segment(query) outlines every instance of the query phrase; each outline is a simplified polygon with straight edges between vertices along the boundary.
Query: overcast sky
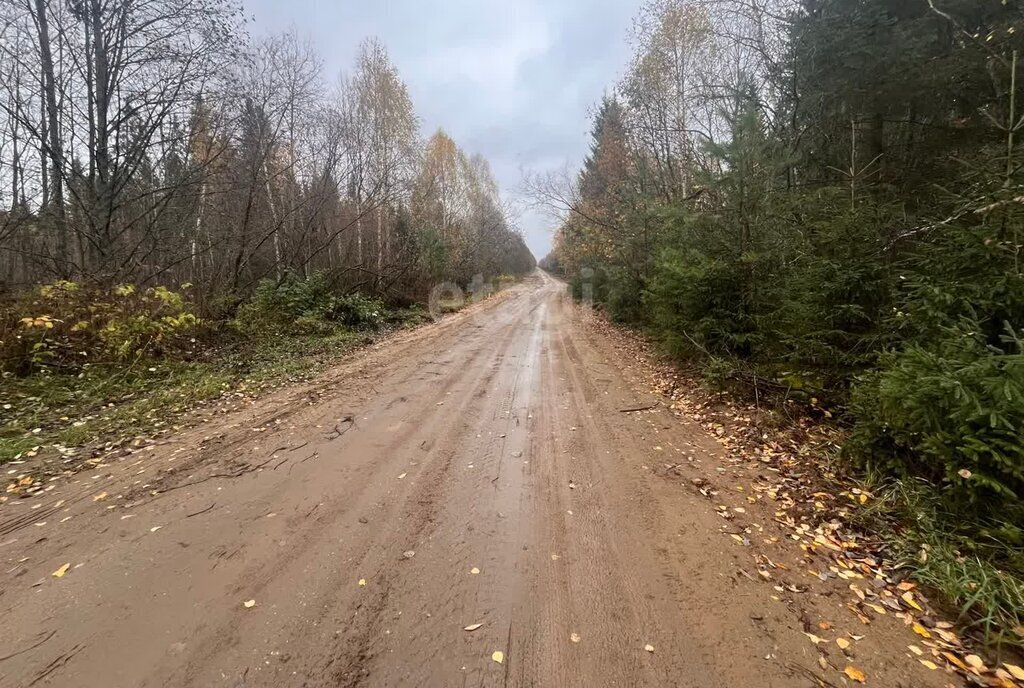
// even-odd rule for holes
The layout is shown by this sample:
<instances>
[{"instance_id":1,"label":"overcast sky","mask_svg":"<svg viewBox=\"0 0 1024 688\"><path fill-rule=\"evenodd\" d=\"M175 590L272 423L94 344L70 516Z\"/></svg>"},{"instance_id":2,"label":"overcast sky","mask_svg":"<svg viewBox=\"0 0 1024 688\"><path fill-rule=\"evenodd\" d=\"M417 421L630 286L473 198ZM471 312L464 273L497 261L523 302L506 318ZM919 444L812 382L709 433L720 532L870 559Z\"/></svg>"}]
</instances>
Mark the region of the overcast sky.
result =
<instances>
[{"instance_id":1,"label":"overcast sky","mask_svg":"<svg viewBox=\"0 0 1024 688\"><path fill-rule=\"evenodd\" d=\"M641 0L246 0L247 13L255 18L254 36L293 27L314 41L323 58L329 78L351 68L359 41L372 35L382 39L409 89L425 136L442 126L467 153L481 153L489 160L506 196L512 201L520 184L522 169L540 171L578 165L587 151L588 117L593 105L620 75L629 53L625 36ZM539 259L549 252L554 221L543 214L527 211L518 219L531 249Z\"/></svg>"}]
</instances>

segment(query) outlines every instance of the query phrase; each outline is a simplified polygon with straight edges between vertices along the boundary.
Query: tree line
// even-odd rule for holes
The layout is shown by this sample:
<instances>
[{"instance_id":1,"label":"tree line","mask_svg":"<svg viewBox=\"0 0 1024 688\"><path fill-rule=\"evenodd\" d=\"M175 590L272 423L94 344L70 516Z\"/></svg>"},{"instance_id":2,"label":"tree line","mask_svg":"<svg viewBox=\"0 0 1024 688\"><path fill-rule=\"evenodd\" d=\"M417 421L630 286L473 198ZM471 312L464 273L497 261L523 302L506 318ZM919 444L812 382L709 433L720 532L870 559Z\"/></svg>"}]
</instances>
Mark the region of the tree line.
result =
<instances>
[{"instance_id":1,"label":"tree line","mask_svg":"<svg viewBox=\"0 0 1024 688\"><path fill-rule=\"evenodd\" d=\"M533 268L533 258L517 232L486 160L466 154L441 130L424 140L409 93L383 45L370 38L360 45L353 69L335 81L327 77L320 55L293 31L249 39L241 7L232 0L13 0L0 6L0 283L10 292L57 280L73 280L104 289L125 282L144 286L188 284L202 310L230 307L253 292L258 282L327 272L340 287L398 298L425 298L427 285L436 280L469 281L473 275L520 274Z\"/></svg>"},{"instance_id":2,"label":"tree line","mask_svg":"<svg viewBox=\"0 0 1024 688\"><path fill-rule=\"evenodd\" d=\"M700 362L713 381L741 387L755 398L796 400L853 426L845 454L879 473L937 485L954 525L1009 556L1024 540L1024 355L1020 331L1024 318L1022 154L1024 11L1019 0L653 0L645 5L630 33L634 57L594 113L591 150L580 171L530 178L531 192L562 216L553 251L541 265L565 273L579 293L587 285L613 317L646 328L675 356Z\"/></svg>"}]
</instances>

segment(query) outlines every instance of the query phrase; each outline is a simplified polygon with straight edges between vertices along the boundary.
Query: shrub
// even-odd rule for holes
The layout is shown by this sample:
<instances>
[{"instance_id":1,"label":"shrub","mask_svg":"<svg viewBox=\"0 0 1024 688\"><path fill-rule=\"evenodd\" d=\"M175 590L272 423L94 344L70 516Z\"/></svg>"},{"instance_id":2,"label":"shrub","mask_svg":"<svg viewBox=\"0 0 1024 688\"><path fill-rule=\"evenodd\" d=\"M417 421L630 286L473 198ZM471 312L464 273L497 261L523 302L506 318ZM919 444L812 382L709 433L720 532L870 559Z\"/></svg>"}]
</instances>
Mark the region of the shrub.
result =
<instances>
[{"instance_id":1,"label":"shrub","mask_svg":"<svg viewBox=\"0 0 1024 688\"><path fill-rule=\"evenodd\" d=\"M604 300L609 316L620 323L639 324L646 322L646 315L643 305L643 281L623 268L616 268L611 271L604 294Z\"/></svg>"},{"instance_id":2,"label":"shrub","mask_svg":"<svg viewBox=\"0 0 1024 688\"><path fill-rule=\"evenodd\" d=\"M978 328L966 325L948 330L940 341L930 347L914 344L882 356L879 369L854 389L853 408L858 420L848 448L864 462L900 476L921 476L944 486L944 499L953 506L970 507L971 512L1020 524L1024 491L1024 354L1021 340L1011 331L1005 336L1006 350L987 345Z\"/></svg>"},{"instance_id":3,"label":"shrub","mask_svg":"<svg viewBox=\"0 0 1024 688\"><path fill-rule=\"evenodd\" d=\"M269 328L293 324L300 320L326 320L333 305L334 294L326 275L322 273L316 273L306 278L289 272L282 280L264 279L259 282L252 297L239 308L236 320L244 329L257 328Z\"/></svg>"},{"instance_id":4,"label":"shrub","mask_svg":"<svg viewBox=\"0 0 1024 688\"><path fill-rule=\"evenodd\" d=\"M71 372L89 363L162 357L173 352L186 352L191 350L203 324L190 309L183 294L161 286L141 290L132 285L121 285L108 290L85 287L75 282L61 281L42 286L6 307L2 313L0 349L3 353L3 370L24 375L40 369L51 368Z\"/></svg>"},{"instance_id":5,"label":"shrub","mask_svg":"<svg viewBox=\"0 0 1024 688\"><path fill-rule=\"evenodd\" d=\"M880 357L877 371L865 377L854 390L853 407L857 422L848 450L851 456L901 476L917 476L942 485L943 499L950 508L1007 524L1010 533L1022 534L1024 519L1024 351L1017 330L1024 321L1024 280L1018 265L1016 232L1022 221L1014 206L1004 217L989 216L983 224L944 226L902 260L895 305L885 327L903 342Z\"/></svg>"},{"instance_id":6,"label":"shrub","mask_svg":"<svg viewBox=\"0 0 1024 688\"><path fill-rule=\"evenodd\" d=\"M378 328L384 321L386 309L380 300L359 293L339 294L326 273L315 273L306 278L291 273L281 280L264 280L259 283L252 298L239 309L236 322L241 329L270 329L282 326L290 326L304 333L325 332L336 326L364 329Z\"/></svg>"},{"instance_id":7,"label":"shrub","mask_svg":"<svg viewBox=\"0 0 1024 688\"><path fill-rule=\"evenodd\" d=\"M378 299L370 297L360 293L352 293L335 298L330 314L331 318L349 327L361 329L372 329L379 328L384 323L386 311L385 305Z\"/></svg>"},{"instance_id":8,"label":"shrub","mask_svg":"<svg viewBox=\"0 0 1024 688\"><path fill-rule=\"evenodd\" d=\"M607 302L608 279L608 272L603 268L595 270L589 267L584 267L571 275L569 279L569 288L574 299L594 304L603 304Z\"/></svg>"},{"instance_id":9,"label":"shrub","mask_svg":"<svg viewBox=\"0 0 1024 688\"><path fill-rule=\"evenodd\" d=\"M651 310L652 327L673 354L684 357L699 355L717 355L749 356L756 345L758 337L753 321L744 307L743 288L738 272L726 263L691 249L666 249L656 264L655 271L646 295L646 300Z\"/></svg>"}]
</instances>

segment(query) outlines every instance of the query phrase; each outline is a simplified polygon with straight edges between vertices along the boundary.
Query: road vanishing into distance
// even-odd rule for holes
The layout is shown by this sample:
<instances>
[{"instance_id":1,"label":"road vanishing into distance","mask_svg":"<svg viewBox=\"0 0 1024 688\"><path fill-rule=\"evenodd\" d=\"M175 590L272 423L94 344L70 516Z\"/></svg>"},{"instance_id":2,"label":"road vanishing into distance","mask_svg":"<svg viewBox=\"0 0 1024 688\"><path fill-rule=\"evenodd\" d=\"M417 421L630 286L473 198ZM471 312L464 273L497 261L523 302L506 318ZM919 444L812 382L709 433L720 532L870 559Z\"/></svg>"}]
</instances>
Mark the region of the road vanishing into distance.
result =
<instances>
[{"instance_id":1,"label":"road vanishing into distance","mask_svg":"<svg viewBox=\"0 0 1024 688\"><path fill-rule=\"evenodd\" d=\"M729 463L718 440L697 423L675 417L630 371L633 361L567 298L563 284L538 271L518 285L433 324L397 334L354 355L313 382L296 384L139 451L106 458L91 469L57 481L44 498L20 499L0 510L0 553L5 563L0 600L0 687L273 686L749 686L772 687L852 685L839 674L846 660L835 647L825 654L836 666L824 674L810 631L825 636L818 622L855 623L840 597L802 594L798 585L766 582L716 506L730 499L771 542L772 506L749 503L741 487L752 477ZM905 659L908 631L880 623L861 629L853 657L875 686L945 686L949 679ZM798 547L777 532L772 557L795 582L806 579ZM715 485L711 500L693 485Z\"/></svg>"}]
</instances>

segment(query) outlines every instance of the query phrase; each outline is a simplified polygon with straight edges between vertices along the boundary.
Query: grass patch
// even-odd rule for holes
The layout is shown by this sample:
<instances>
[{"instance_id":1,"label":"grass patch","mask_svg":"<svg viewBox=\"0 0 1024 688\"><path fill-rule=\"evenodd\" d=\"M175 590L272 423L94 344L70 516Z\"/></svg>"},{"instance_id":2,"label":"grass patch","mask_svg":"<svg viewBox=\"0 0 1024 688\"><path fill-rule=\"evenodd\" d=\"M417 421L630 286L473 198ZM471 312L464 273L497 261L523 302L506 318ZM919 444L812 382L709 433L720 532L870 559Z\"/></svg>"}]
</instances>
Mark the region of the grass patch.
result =
<instances>
[{"instance_id":1,"label":"grass patch","mask_svg":"<svg viewBox=\"0 0 1024 688\"><path fill-rule=\"evenodd\" d=\"M249 297L231 311L231 319L208 320L197 316L186 284L176 291L160 286L143 289L130 284L101 288L65 281L43 285L0 303L0 463L45 452L67 454L69 450L100 441L115 444L128 439L174 431L185 413L208 401L231 406L231 398L259 396L266 388L311 377L346 352L370 342L384 332L426 322L430 315L419 305L401 307L361 293L341 291L328 273L315 273L308 276L289 274L277 280L262 280Z\"/></svg>"},{"instance_id":2,"label":"grass patch","mask_svg":"<svg viewBox=\"0 0 1024 688\"><path fill-rule=\"evenodd\" d=\"M952 512L945 508L938 488L922 481L887 479L871 475L866 486L876 498L866 506L854 512L854 518L862 528L878 533L888 545L895 560L917 581L935 591L941 599L958 610L958 623L980 641L997 650L1013 647L1019 650L1024 647L1024 549L1021 544L1007 541L998 524L978 523L974 515Z\"/></svg>"},{"instance_id":3,"label":"grass patch","mask_svg":"<svg viewBox=\"0 0 1024 688\"><path fill-rule=\"evenodd\" d=\"M187 361L166 359L130 365L90 365L71 375L46 370L24 378L8 374L0 382L0 463L38 452L43 447L75 448L99 440L114 441L173 429L184 413L202 403L233 393L255 396L283 382L292 382L310 378L342 355L374 340L379 332L335 327L311 334L284 336L268 331L247 336L215 350L206 351L199 360ZM407 309L388 313L387 329L418 324L425 317L420 309Z\"/></svg>"}]
</instances>

